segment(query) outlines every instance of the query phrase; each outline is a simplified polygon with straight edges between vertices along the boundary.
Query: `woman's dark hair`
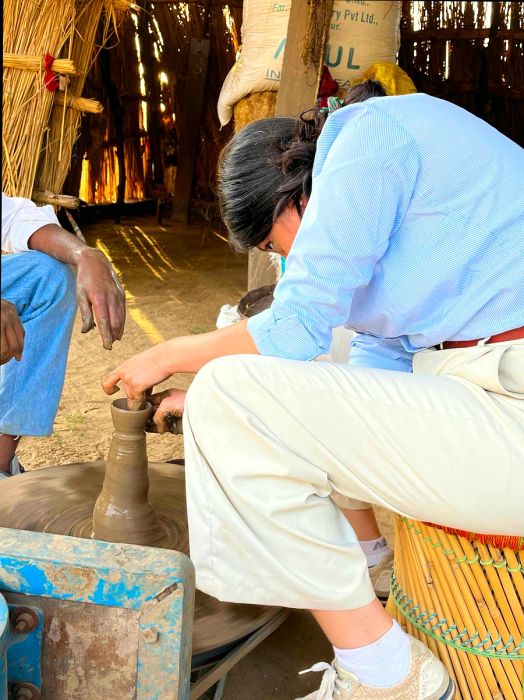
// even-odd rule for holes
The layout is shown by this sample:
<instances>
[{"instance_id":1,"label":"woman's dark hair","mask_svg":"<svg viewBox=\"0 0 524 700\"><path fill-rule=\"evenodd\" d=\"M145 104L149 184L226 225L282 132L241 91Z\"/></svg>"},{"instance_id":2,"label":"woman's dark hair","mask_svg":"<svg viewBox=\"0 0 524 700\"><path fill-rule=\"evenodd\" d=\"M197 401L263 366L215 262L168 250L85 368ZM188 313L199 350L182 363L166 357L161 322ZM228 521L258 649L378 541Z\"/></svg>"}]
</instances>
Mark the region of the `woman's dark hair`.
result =
<instances>
[{"instance_id":1,"label":"woman's dark hair","mask_svg":"<svg viewBox=\"0 0 524 700\"><path fill-rule=\"evenodd\" d=\"M250 123L238 132L225 147L220 156L218 172L218 196L221 215L228 229L230 244L237 251L246 252L262 243L268 235L276 218L291 204L301 216L301 198L311 196L312 172L317 140L327 118L327 112L314 108L303 113L300 118L278 117L259 120ZM369 80L349 89L342 106L364 101L372 97L386 96L385 89L379 81Z\"/></svg>"}]
</instances>

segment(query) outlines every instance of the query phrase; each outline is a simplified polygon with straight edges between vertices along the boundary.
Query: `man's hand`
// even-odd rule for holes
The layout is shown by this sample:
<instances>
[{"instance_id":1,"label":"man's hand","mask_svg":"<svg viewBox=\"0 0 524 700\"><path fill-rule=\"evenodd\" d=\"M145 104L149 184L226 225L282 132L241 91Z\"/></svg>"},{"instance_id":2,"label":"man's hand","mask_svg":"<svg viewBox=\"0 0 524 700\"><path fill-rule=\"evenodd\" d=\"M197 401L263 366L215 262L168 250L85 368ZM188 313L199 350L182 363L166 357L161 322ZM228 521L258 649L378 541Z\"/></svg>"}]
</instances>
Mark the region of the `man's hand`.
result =
<instances>
[{"instance_id":1,"label":"man's hand","mask_svg":"<svg viewBox=\"0 0 524 700\"><path fill-rule=\"evenodd\" d=\"M123 334L126 314L125 303L125 294L118 278L109 262L101 252L93 248L85 247L76 258L77 274L77 298L82 320L82 333L86 333L95 327L95 319L105 349L112 349L112 343L116 340L120 340Z\"/></svg>"},{"instance_id":2,"label":"man's hand","mask_svg":"<svg viewBox=\"0 0 524 700\"><path fill-rule=\"evenodd\" d=\"M181 417L183 413L186 394L186 390L176 389L169 389L149 396L147 400L152 405L154 413L152 419L158 433L170 432L174 417Z\"/></svg>"},{"instance_id":3,"label":"man's hand","mask_svg":"<svg viewBox=\"0 0 524 700\"><path fill-rule=\"evenodd\" d=\"M97 324L104 348L111 349L113 341L121 339L124 330L125 316L125 293L111 265L102 253L55 224L48 224L34 232L28 240L28 247L32 250L37 250L77 269L77 297L83 324L81 332L86 333Z\"/></svg>"},{"instance_id":4,"label":"man's hand","mask_svg":"<svg viewBox=\"0 0 524 700\"><path fill-rule=\"evenodd\" d=\"M11 302L2 299L0 302L1 307L0 310L0 365L4 364L14 357L16 360L21 361L24 344L25 331L19 317L15 306Z\"/></svg>"}]
</instances>

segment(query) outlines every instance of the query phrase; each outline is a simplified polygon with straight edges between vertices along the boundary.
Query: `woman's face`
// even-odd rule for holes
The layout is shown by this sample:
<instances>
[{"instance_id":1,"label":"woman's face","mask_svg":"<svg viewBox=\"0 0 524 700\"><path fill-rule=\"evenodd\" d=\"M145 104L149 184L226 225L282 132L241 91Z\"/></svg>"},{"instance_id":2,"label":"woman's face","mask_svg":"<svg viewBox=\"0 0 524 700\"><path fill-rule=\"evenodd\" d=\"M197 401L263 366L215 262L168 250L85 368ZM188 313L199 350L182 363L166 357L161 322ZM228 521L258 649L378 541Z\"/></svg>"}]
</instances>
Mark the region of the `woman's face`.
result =
<instances>
[{"instance_id":1,"label":"woman's face","mask_svg":"<svg viewBox=\"0 0 524 700\"><path fill-rule=\"evenodd\" d=\"M275 252L285 258L287 258L299 228L301 222L301 218L295 206L290 205L284 211L275 221L268 236L259 244L258 248L263 251L270 252ZM302 216L305 209L307 202L306 198L301 202Z\"/></svg>"}]
</instances>

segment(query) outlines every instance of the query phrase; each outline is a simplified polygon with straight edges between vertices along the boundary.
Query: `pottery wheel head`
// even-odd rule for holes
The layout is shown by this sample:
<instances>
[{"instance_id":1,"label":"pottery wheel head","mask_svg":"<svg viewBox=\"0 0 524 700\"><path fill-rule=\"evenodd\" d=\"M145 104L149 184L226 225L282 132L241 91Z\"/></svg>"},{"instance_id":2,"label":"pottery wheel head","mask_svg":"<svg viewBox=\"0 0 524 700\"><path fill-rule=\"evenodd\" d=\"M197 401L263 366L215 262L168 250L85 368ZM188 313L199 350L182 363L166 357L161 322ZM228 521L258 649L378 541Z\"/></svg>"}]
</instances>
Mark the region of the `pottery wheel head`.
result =
<instances>
[{"instance_id":1,"label":"pottery wheel head","mask_svg":"<svg viewBox=\"0 0 524 700\"><path fill-rule=\"evenodd\" d=\"M33 471L4 481L0 494L0 526L88 538L92 537L92 524L93 508L102 488L106 464L100 461L88 463L53 467ZM185 500L184 471L180 465L149 463L150 488L149 497L166 536L159 546L188 553L188 536Z\"/></svg>"}]
</instances>

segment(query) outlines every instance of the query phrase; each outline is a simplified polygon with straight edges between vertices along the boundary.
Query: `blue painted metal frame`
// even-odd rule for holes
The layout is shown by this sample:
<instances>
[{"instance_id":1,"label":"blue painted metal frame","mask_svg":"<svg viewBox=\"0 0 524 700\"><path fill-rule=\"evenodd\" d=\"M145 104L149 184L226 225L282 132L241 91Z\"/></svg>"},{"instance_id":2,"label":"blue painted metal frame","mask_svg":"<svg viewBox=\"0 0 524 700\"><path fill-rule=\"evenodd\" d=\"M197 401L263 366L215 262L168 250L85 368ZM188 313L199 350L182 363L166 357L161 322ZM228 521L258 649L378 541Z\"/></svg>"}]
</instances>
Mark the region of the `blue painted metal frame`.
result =
<instances>
[{"instance_id":1,"label":"blue painted metal frame","mask_svg":"<svg viewBox=\"0 0 524 700\"><path fill-rule=\"evenodd\" d=\"M4 591L100 605L138 610L140 635L138 654L137 683L137 700L185 700L189 699L194 597L194 568L188 557L181 553L163 549L109 543L50 534L0 528L0 591Z\"/></svg>"},{"instance_id":2,"label":"blue painted metal frame","mask_svg":"<svg viewBox=\"0 0 524 700\"><path fill-rule=\"evenodd\" d=\"M29 608L36 614L39 623L37 628L26 634L11 633L8 640L7 659L7 674L9 683L23 682L30 683L41 690L42 682L41 660L42 656L42 641L44 620L42 611L34 607ZM17 605L8 605L10 613L20 606Z\"/></svg>"},{"instance_id":3,"label":"blue painted metal frame","mask_svg":"<svg viewBox=\"0 0 524 700\"><path fill-rule=\"evenodd\" d=\"M0 593L0 699L7 698L7 644L9 632L9 613L7 604L4 597Z\"/></svg>"}]
</instances>

